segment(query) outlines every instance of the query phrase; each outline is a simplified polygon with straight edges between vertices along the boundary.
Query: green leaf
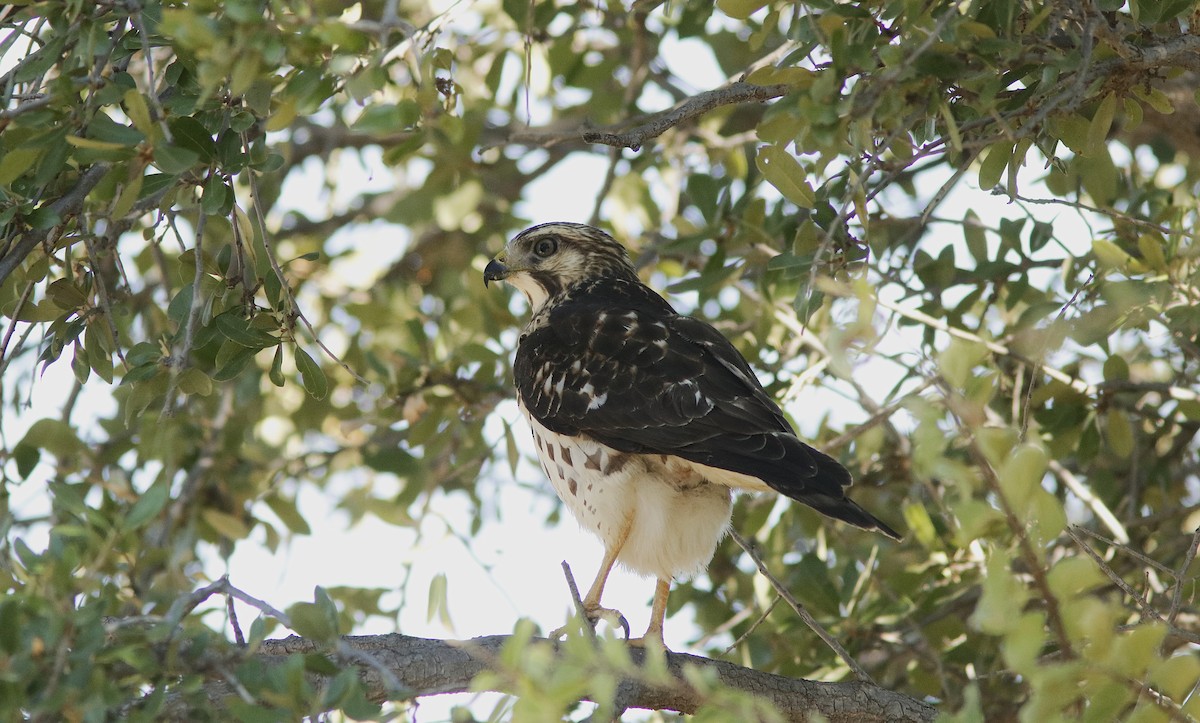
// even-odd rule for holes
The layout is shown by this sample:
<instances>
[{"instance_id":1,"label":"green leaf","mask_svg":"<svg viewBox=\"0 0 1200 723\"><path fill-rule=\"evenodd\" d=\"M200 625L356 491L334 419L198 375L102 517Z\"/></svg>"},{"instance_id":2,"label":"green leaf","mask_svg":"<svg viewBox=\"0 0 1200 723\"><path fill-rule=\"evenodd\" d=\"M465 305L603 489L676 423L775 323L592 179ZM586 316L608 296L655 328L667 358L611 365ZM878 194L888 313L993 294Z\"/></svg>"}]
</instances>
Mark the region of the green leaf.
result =
<instances>
[{"instance_id":1,"label":"green leaf","mask_svg":"<svg viewBox=\"0 0 1200 723\"><path fill-rule=\"evenodd\" d=\"M1130 371L1128 363L1124 357L1115 354L1108 357L1105 361L1103 367L1103 377L1106 382L1118 382L1130 380Z\"/></svg>"},{"instance_id":2,"label":"green leaf","mask_svg":"<svg viewBox=\"0 0 1200 723\"><path fill-rule=\"evenodd\" d=\"M175 175L185 173L197 165L200 160L200 154L193 150L169 144L156 146L153 152L154 164L166 174Z\"/></svg>"},{"instance_id":3,"label":"green leaf","mask_svg":"<svg viewBox=\"0 0 1200 723\"><path fill-rule=\"evenodd\" d=\"M182 372L179 376L177 381L178 387L183 393L190 395L195 395L206 396L212 393L213 389L212 379L200 369L193 367Z\"/></svg>"},{"instance_id":4,"label":"green leaf","mask_svg":"<svg viewBox=\"0 0 1200 723\"><path fill-rule=\"evenodd\" d=\"M1051 128L1065 145L1077 154L1083 155L1092 151L1088 140L1091 124L1088 120L1077 114L1073 114L1068 116L1056 119L1050 124Z\"/></svg>"},{"instance_id":5,"label":"green leaf","mask_svg":"<svg viewBox=\"0 0 1200 723\"><path fill-rule=\"evenodd\" d=\"M1092 245L1092 250L1101 269L1120 270L1124 268L1131 258L1128 254L1113 242L1103 239L1094 239Z\"/></svg>"},{"instance_id":6,"label":"green leaf","mask_svg":"<svg viewBox=\"0 0 1200 723\"><path fill-rule=\"evenodd\" d=\"M1096 153L1106 141L1115 115L1117 104L1117 99L1114 92L1109 92L1098 107L1088 127L1087 146L1089 153Z\"/></svg>"},{"instance_id":7,"label":"green leaf","mask_svg":"<svg viewBox=\"0 0 1200 723\"><path fill-rule=\"evenodd\" d=\"M983 263L989 259L986 232L977 214L969 208L964 217L962 224L965 241L969 252L977 263Z\"/></svg>"},{"instance_id":8,"label":"green leaf","mask_svg":"<svg viewBox=\"0 0 1200 723\"><path fill-rule=\"evenodd\" d=\"M793 306L799 319L803 322L807 323L811 318L815 314L822 308L825 298L824 292L805 284L798 292L793 301Z\"/></svg>"},{"instance_id":9,"label":"green leaf","mask_svg":"<svg viewBox=\"0 0 1200 723\"><path fill-rule=\"evenodd\" d=\"M193 294L193 284L189 283L180 289L172 298L168 305L167 314L169 318L182 327L185 323L191 309Z\"/></svg>"},{"instance_id":10,"label":"green leaf","mask_svg":"<svg viewBox=\"0 0 1200 723\"><path fill-rule=\"evenodd\" d=\"M302 378L302 383L306 391L315 399L324 399L328 392L328 381L323 371L310 355L297 345L295 349L295 360L297 368Z\"/></svg>"},{"instance_id":11,"label":"green leaf","mask_svg":"<svg viewBox=\"0 0 1200 723\"><path fill-rule=\"evenodd\" d=\"M278 494L272 494L264 500L268 507L293 534L306 535L311 533L311 529L305 518L299 511L295 500L285 498Z\"/></svg>"},{"instance_id":12,"label":"green leaf","mask_svg":"<svg viewBox=\"0 0 1200 723\"><path fill-rule=\"evenodd\" d=\"M0 186L8 186L21 175L32 168L34 163L42 153L44 149L32 147L19 147L6 152L0 159Z\"/></svg>"},{"instance_id":13,"label":"green leaf","mask_svg":"<svg viewBox=\"0 0 1200 723\"><path fill-rule=\"evenodd\" d=\"M189 116L183 116L172 119L168 124L175 145L183 149L190 150L207 163L215 159L216 145L212 136L204 126L194 118Z\"/></svg>"},{"instance_id":14,"label":"green leaf","mask_svg":"<svg viewBox=\"0 0 1200 723\"><path fill-rule=\"evenodd\" d=\"M268 376L269 380L277 387L283 387L285 383L284 375L282 371L283 355L283 344L276 346L276 350Z\"/></svg>"},{"instance_id":15,"label":"green leaf","mask_svg":"<svg viewBox=\"0 0 1200 723\"><path fill-rule=\"evenodd\" d=\"M216 362L217 368L212 377L215 382L227 381L238 377L247 367L259 349L246 347L231 341L226 341L218 352Z\"/></svg>"},{"instance_id":16,"label":"green leaf","mask_svg":"<svg viewBox=\"0 0 1200 723\"><path fill-rule=\"evenodd\" d=\"M234 195L232 190L220 175L214 173L209 177L204 186L201 203L201 208L205 214L220 216L227 216L231 211L234 199Z\"/></svg>"},{"instance_id":17,"label":"green leaf","mask_svg":"<svg viewBox=\"0 0 1200 723\"><path fill-rule=\"evenodd\" d=\"M136 89L130 88L123 96L125 112L138 130L145 135L150 136L154 130L148 106L142 94Z\"/></svg>"},{"instance_id":18,"label":"green leaf","mask_svg":"<svg viewBox=\"0 0 1200 723\"><path fill-rule=\"evenodd\" d=\"M224 538L228 540L241 540L248 536L249 530L245 522L239 518L213 508L205 508L200 511L200 518L215 530Z\"/></svg>"},{"instance_id":19,"label":"green leaf","mask_svg":"<svg viewBox=\"0 0 1200 723\"><path fill-rule=\"evenodd\" d=\"M111 384L113 380L113 367L111 345L111 331L104 325L106 321L102 318L89 323L84 335L89 358L92 368L102 379Z\"/></svg>"},{"instance_id":20,"label":"green leaf","mask_svg":"<svg viewBox=\"0 0 1200 723\"><path fill-rule=\"evenodd\" d=\"M448 629L453 630L453 626L449 616L448 601L448 581L445 573L438 573L431 581L428 593L427 610L427 621L431 621L436 617L441 624Z\"/></svg>"},{"instance_id":21,"label":"green leaf","mask_svg":"<svg viewBox=\"0 0 1200 723\"><path fill-rule=\"evenodd\" d=\"M235 309L217 316L212 321L222 336L242 346L257 350L280 344L280 339L259 329L252 327L248 321L242 317L241 309Z\"/></svg>"},{"instance_id":22,"label":"green leaf","mask_svg":"<svg viewBox=\"0 0 1200 723\"><path fill-rule=\"evenodd\" d=\"M1039 488L1046 471L1048 462L1046 453L1040 446L1029 444L1018 445L1000 467L997 474L1001 488L1014 508L1024 509L1025 503L1031 499L1034 488Z\"/></svg>"},{"instance_id":23,"label":"green leaf","mask_svg":"<svg viewBox=\"0 0 1200 723\"><path fill-rule=\"evenodd\" d=\"M67 423L57 419L44 418L35 422L27 431L20 443L31 447L49 452L61 460L70 459L83 452L86 448L84 444L78 437L74 429Z\"/></svg>"},{"instance_id":24,"label":"green leaf","mask_svg":"<svg viewBox=\"0 0 1200 723\"><path fill-rule=\"evenodd\" d=\"M406 100L396 104L376 104L370 106L360 114L351 126L355 131L378 135L395 133L412 128L420 120L420 110L415 101Z\"/></svg>"},{"instance_id":25,"label":"green leaf","mask_svg":"<svg viewBox=\"0 0 1200 723\"><path fill-rule=\"evenodd\" d=\"M767 4L764 0L718 0L716 4L719 9L727 15L734 19L743 20L747 19L752 14Z\"/></svg>"},{"instance_id":26,"label":"green leaf","mask_svg":"<svg viewBox=\"0 0 1200 723\"><path fill-rule=\"evenodd\" d=\"M315 641L321 643L331 642L337 636L337 627L335 622L330 621L320 606L314 603L302 602L288 607L286 611L293 630L302 636L311 638Z\"/></svg>"},{"instance_id":27,"label":"green leaf","mask_svg":"<svg viewBox=\"0 0 1200 723\"><path fill-rule=\"evenodd\" d=\"M807 180L807 175L802 166L780 144L760 147L756 156L756 165L768 181L787 199L801 208L812 208L815 202L814 192Z\"/></svg>"},{"instance_id":28,"label":"green leaf","mask_svg":"<svg viewBox=\"0 0 1200 723\"><path fill-rule=\"evenodd\" d=\"M1018 616L1013 612L1020 610L1029 596L1028 590L1010 570L1010 560L1005 551L999 550L992 554L987 563L986 573L982 579L982 594L970 618L971 624L982 632L997 635L1004 635L1017 624Z\"/></svg>"},{"instance_id":29,"label":"green leaf","mask_svg":"<svg viewBox=\"0 0 1200 723\"><path fill-rule=\"evenodd\" d=\"M137 529L160 513L169 497L170 483L166 480L160 479L150 486L136 501L125 518L124 525L127 530Z\"/></svg>"},{"instance_id":30,"label":"green leaf","mask_svg":"<svg viewBox=\"0 0 1200 723\"><path fill-rule=\"evenodd\" d=\"M1074 160L1074 164L1078 169L1085 191L1091 196L1095 203L1101 206L1110 206L1118 191L1119 174L1106 147L1102 145L1096 153L1090 156L1079 157Z\"/></svg>"},{"instance_id":31,"label":"green leaf","mask_svg":"<svg viewBox=\"0 0 1200 723\"><path fill-rule=\"evenodd\" d=\"M52 302L60 308L67 311L74 311L86 305L87 301L86 295L68 279L63 278L53 282L46 288L46 295Z\"/></svg>"},{"instance_id":32,"label":"green leaf","mask_svg":"<svg viewBox=\"0 0 1200 723\"><path fill-rule=\"evenodd\" d=\"M503 425L506 447L506 454L509 465L510 474L515 480L520 456L514 435L511 426L507 421L503 421Z\"/></svg>"},{"instance_id":33,"label":"green leaf","mask_svg":"<svg viewBox=\"0 0 1200 723\"><path fill-rule=\"evenodd\" d=\"M985 152L983 160L980 165L978 182L980 189L987 190L994 188L998 185L1006 167L1013 155L1014 144L1006 141L1000 141L988 147Z\"/></svg>"},{"instance_id":34,"label":"green leaf","mask_svg":"<svg viewBox=\"0 0 1200 723\"><path fill-rule=\"evenodd\" d=\"M1125 412L1111 406L1105 413L1104 418L1106 423L1104 429L1106 439L1113 454L1122 459L1128 459L1133 452L1135 444L1134 428L1129 418Z\"/></svg>"},{"instance_id":35,"label":"green leaf","mask_svg":"<svg viewBox=\"0 0 1200 723\"><path fill-rule=\"evenodd\" d=\"M83 345L77 340L74 344L74 355L72 361L72 370L79 384L85 384L90 376L91 370L86 351Z\"/></svg>"},{"instance_id":36,"label":"green leaf","mask_svg":"<svg viewBox=\"0 0 1200 723\"><path fill-rule=\"evenodd\" d=\"M12 454L12 459L16 462L18 475L23 479L28 477L40 460L41 454L39 449L33 446L19 442L13 449Z\"/></svg>"},{"instance_id":37,"label":"green leaf","mask_svg":"<svg viewBox=\"0 0 1200 723\"><path fill-rule=\"evenodd\" d=\"M984 344L977 342L953 337L949 342L945 350L938 357L938 368L945 379L954 389L961 389L965 387L974 367L988 357L988 350Z\"/></svg>"},{"instance_id":38,"label":"green leaf","mask_svg":"<svg viewBox=\"0 0 1200 723\"><path fill-rule=\"evenodd\" d=\"M1122 122L1122 127L1127 131L1131 131L1140 126L1144 118L1144 112L1142 106L1136 99L1130 98L1124 98L1123 103L1125 116ZM1198 90L1196 95L1200 96L1200 90ZM1196 102L1200 105L1200 97Z\"/></svg>"},{"instance_id":39,"label":"green leaf","mask_svg":"<svg viewBox=\"0 0 1200 723\"><path fill-rule=\"evenodd\" d=\"M157 345L150 342L139 342L127 350L125 356L127 363L132 367L159 360L162 356L162 349Z\"/></svg>"}]
</instances>

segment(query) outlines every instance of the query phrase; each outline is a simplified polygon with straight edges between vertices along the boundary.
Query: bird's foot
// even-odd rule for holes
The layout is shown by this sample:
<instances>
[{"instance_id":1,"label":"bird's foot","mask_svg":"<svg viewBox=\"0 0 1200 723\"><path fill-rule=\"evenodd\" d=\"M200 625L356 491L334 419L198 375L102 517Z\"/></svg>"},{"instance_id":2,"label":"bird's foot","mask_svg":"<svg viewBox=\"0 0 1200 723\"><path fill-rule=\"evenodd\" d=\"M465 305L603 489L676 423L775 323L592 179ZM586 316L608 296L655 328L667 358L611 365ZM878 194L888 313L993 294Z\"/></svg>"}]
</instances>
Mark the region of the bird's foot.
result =
<instances>
[{"instance_id":1,"label":"bird's foot","mask_svg":"<svg viewBox=\"0 0 1200 723\"><path fill-rule=\"evenodd\" d=\"M632 647L637 647L647 649L656 648L665 652L669 652L665 645L662 630L658 630L648 629L644 635L640 637L631 639L627 639L627 644Z\"/></svg>"},{"instance_id":2,"label":"bird's foot","mask_svg":"<svg viewBox=\"0 0 1200 723\"><path fill-rule=\"evenodd\" d=\"M623 632L625 641L629 639L631 633L629 623L625 617L619 610L600 607L599 605L591 606L585 605L584 612L587 623L594 631L599 621L604 620L615 628L619 627ZM549 633L548 637L554 641L565 636L571 627L569 623Z\"/></svg>"}]
</instances>

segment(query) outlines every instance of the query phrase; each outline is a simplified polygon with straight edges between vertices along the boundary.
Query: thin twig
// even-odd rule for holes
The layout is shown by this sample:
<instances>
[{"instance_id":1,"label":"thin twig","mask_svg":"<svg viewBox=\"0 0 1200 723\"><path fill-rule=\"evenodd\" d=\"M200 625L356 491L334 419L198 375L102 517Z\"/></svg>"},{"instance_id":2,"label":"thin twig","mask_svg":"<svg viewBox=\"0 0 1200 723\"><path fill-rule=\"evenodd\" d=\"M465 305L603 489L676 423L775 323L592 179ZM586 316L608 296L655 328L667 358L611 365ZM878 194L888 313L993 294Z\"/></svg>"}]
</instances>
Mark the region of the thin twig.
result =
<instances>
[{"instance_id":1,"label":"thin twig","mask_svg":"<svg viewBox=\"0 0 1200 723\"><path fill-rule=\"evenodd\" d=\"M1125 553L1146 565L1153 568L1162 573L1173 575L1175 571L1165 565L1126 545L1111 539L1085 527L1077 526L1074 529Z\"/></svg>"},{"instance_id":2,"label":"thin twig","mask_svg":"<svg viewBox=\"0 0 1200 723\"><path fill-rule=\"evenodd\" d=\"M9 322L2 341L0 341L0 376L2 376L5 369L9 363L10 357L6 356L8 347L17 325L20 315L29 299L35 286L34 282L30 281L26 285L14 309L11 313ZM14 349L14 357L16 354L16 349Z\"/></svg>"},{"instance_id":3,"label":"thin twig","mask_svg":"<svg viewBox=\"0 0 1200 723\"><path fill-rule=\"evenodd\" d=\"M1090 508L1097 518L1103 524L1111 531L1118 542L1126 545L1130 540L1129 534L1124 526L1104 503L1068 469L1055 459L1049 458L1049 468L1070 491Z\"/></svg>"},{"instance_id":4,"label":"thin twig","mask_svg":"<svg viewBox=\"0 0 1200 723\"><path fill-rule=\"evenodd\" d=\"M1059 645L1061 654L1069 660L1076 657L1060 611L1058 601L1048 581L1046 572L1028 535L1025 527L1010 504L996 472L981 448L977 439L971 431L952 409L951 411L958 423L959 428L966 439L968 453L985 482L989 490L995 497L1008 526L1016 539L1019 553L1027 568L1034 585L1040 593L1045 606L1047 622Z\"/></svg>"},{"instance_id":5,"label":"thin twig","mask_svg":"<svg viewBox=\"0 0 1200 723\"><path fill-rule=\"evenodd\" d=\"M226 592L229 585L228 576L224 575L212 583L176 600L169 609L163 621L171 627L168 639L173 636L183 618L214 594Z\"/></svg>"},{"instance_id":6,"label":"thin twig","mask_svg":"<svg viewBox=\"0 0 1200 723\"><path fill-rule=\"evenodd\" d=\"M88 263L91 269L95 285L97 302L111 334L115 351L122 364L126 364L124 353L121 348L119 330L116 324L109 293L100 268L96 246L90 234L83 234L83 238L88 255ZM116 253L114 248L113 252L115 257Z\"/></svg>"},{"instance_id":7,"label":"thin twig","mask_svg":"<svg viewBox=\"0 0 1200 723\"><path fill-rule=\"evenodd\" d=\"M1147 699L1165 713L1173 721L1180 723L1196 723L1196 719L1183 710L1177 703L1153 688L1144 681L1135 679L1111 670L1102 670L1125 685L1138 696Z\"/></svg>"},{"instance_id":8,"label":"thin twig","mask_svg":"<svg viewBox=\"0 0 1200 723\"><path fill-rule=\"evenodd\" d=\"M237 616L236 609L232 597L227 596L226 600L227 614L229 621L234 633L236 644L240 647L246 647L246 641Z\"/></svg>"},{"instance_id":9,"label":"thin twig","mask_svg":"<svg viewBox=\"0 0 1200 723\"><path fill-rule=\"evenodd\" d=\"M312 339L324 353L363 386L369 386L369 382L355 371L344 361L330 350L320 338L313 326L301 310L288 281L276 257L261 206L262 200L254 173L247 174L253 205L254 217L270 265L280 283L281 289L288 303L288 313L299 319L308 331ZM249 141L243 136L243 143L249 149Z\"/></svg>"},{"instance_id":10,"label":"thin twig","mask_svg":"<svg viewBox=\"0 0 1200 723\"><path fill-rule=\"evenodd\" d=\"M18 225L19 238L0 259L0 285L22 263L26 256L53 233L59 233L69 217L79 213L88 194L108 172L111 166L106 163L97 163L89 168L79 179L71 190L46 206L62 221L47 229L35 229Z\"/></svg>"},{"instance_id":11,"label":"thin twig","mask_svg":"<svg viewBox=\"0 0 1200 723\"><path fill-rule=\"evenodd\" d=\"M823 443L822 447L827 450L841 447L870 429L885 421L912 399L916 398L926 389L934 383L930 380L926 380L926 382L885 406L878 409L865 421L845 431L841 434Z\"/></svg>"},{"instance_id":12,"label":"thin twig","mask_svg":"<svg viewBox=\"0 0 1200 723\"><path fill-rule=\"evenodd\" d=\"M593 643L596 639L596 634L594 629L589 623L583 603L575 580L571 569L567 561L563 560L561 564L576 611L580 619L584 624L585 634Z\"/></svg>"},{"instance_id":13,"label":"thin twig","mask_svg":"<svg viewBox=\"0 0 1200 723\"><path fill-rule=\"evenodd\" d=\"M1020 419L1019 440L1024 441L1027 434L1032 404L1032 399L1037 380L1037 373L1043 370L1047 342L1043 342L1038 359L1035 364L1026 389L1026 394ZM1063 319L1066 313L1076 302L1080 295L1091 283L1096 274L1091 273L1086 281L1077 288L1067 302L1059 311L1051 325L1058 323Z\"/></svg>"},{"instance_id":14,"label":"thin twig","mask_svg":"<svg viewBox=\"0 0 1200 723\"><path fill-rule=\"evenodd\" d=\"M204 308L204 296L202 289L204 278L204 229L209 216L202 209L196 223L196 240L192 245L192 254L195 268L192 274L192 302L187 311L187 321L184 325L184 340L170 359L169 376L167 382L167 392L162 401L162 417L170 417L175 411L175 384L179 382L180 371L185 368L192 353L192 342L196 337L196 330L200 315Z\"/></svg>"},{"instance_id":15,"label":"thin twig","mask_svg":"<svg viewBox=\"0 0 1200 723\"><path fill-rule=\"evenodd\" d=\"M217 453L225 426L234 412L234 385L223 385L222 396L217 413L210 424L198 456L191 464L183 481L166 515L157 531L150 533L153 547L164 547L171 532L185 517L192 508L192 503L201 486L214 466Z\"/></svg>"},{"instance_id":16,"label":"thin twig","mask_svg":"<svg viewBox=\"0 0 1200 723\"><path fill-rule=\"evenodd\" d=\"M233 586L226 574L214 582L177 600L172 606L165 620L172 625L172 636L181 619L214 594L224 594L231 600L236 599L278 620L287 627L292 628L289 616L266 602L252 596ZM388 695L397 699L411 697L412 693L411 689L400 682L394 672L374 656L351 645L343 638L339 636L333 646L333 650L340 656L348 660L363 663L378 673L387 688ZM244 646L245 642L238 630L237 634L239 645Z\"/></svg>"},{"instance_id":17,"label":"thin twig","mask_svg":"<svg viewBox=\"0 0 1200 723\"><path fill-rule=\"evenodd\" d=\"M788 589L770 572L765 563L751 544L746 541L736 530L730 528L729 535L753 560L761 573L770 583L778 595L786 601L793 610L846 664L859 680L873 684L874 682L870 675L854 660L840 643L828 633L794 597Z\"/></svg>"},{"instance_id":18,"label":"thin twig","mask_svg":"<svg viewBox=\"0 0 1200 723\"><path fill-rule=\"evenodd\" d=\"M1171 605L1166 621L1172 626L1180 611L1182 603L1182 593L1187 571L1194 560L1200 543L1200 527L1196 527L1183 561L1178 571L1174 573L1175 581Z\"/></svg>"},{"instance_id":19,"label":"thin twig","mask_svg":"<svg viewBox=\"0 0 1200 723\"><path fill-rule=\"evenodd\" d=\"M777 594L768 606L743 634L735 640L723 651L723 655L727 655L745 641L768 617L782 599L782 596Z\"/></svg>"},{"instance_id":20,"label":"thin twig","mask_svg":"<svg viewBox=\"0 0 1200 723\"><path fill-rule=\"evenodd\" d=\"M1164 621L1163 617L1147 600L1108 565L1101 556L1086 543L1079 535L1075 527L1068 526L1067 533L1082 550L1099 566L1101 570L1109 579L1138 605L1144 615L1157 621Z\"/></svg>"}]
</instances>

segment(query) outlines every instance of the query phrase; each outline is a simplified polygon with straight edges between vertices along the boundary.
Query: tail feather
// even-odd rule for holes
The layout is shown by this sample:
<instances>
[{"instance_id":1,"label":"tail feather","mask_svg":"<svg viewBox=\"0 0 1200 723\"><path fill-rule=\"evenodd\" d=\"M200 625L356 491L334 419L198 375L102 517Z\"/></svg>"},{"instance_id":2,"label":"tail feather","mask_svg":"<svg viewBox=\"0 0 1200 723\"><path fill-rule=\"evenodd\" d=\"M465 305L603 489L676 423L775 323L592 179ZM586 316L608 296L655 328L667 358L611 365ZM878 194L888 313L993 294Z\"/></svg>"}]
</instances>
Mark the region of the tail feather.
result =
<instances>
[{"instance_id":1,"label":"tail feather","mask_svg":"<svg viewBox=\"0 0 1200 723\"><path fill-rule=\"evenodd\" d=\"M802 495L796 499L801 502L828 516L866 530L875 530L897 541L902 541L902 536L887 524L877 518L853 501L845 497L837 498L822 494Z\"/></svg>"},{"instance_id":2,"label":"tail feather","mask_svg":"<svg viewBox=\"0 0 1200 723\"><path fill-rule=\"evenodd\" d=\"M806 479L799 489L791 490L776 489L828 516L866 530L875 530L899 542L903 537L887 524L877 518L845 495L845 488L852 484L852 477L848 470L835 459L817 450L805 445L806 450L817 466L816 473L811 479Z\"/></svg>"}]
</instances>

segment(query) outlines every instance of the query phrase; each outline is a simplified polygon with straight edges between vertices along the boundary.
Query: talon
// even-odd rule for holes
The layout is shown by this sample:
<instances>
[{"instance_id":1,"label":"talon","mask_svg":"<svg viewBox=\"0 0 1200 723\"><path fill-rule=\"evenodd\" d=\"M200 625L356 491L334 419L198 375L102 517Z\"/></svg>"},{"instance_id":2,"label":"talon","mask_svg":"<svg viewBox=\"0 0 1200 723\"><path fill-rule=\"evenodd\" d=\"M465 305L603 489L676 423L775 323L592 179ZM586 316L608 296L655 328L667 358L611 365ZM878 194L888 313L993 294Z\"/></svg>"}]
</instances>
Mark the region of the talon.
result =
<instances>
[{"instance_id":1,"label":"talon","mask_svg":"<svg viewBox=\"0 0 1200 723\"><path fill-rule=\"evenodd\" d=\"M547 639L554 641L560 640L566 636L570 627L569 622L568 624L555 629L551 631L547 634Z\"/></svg>"},{"instance_id":2,"label":"talon","mask_svg":"<svg viewBox=\"0 0 1200 723\"><path fill-rule=\"evenodd\" d=\"M585 610L585 621L594 631L599 621L604 620L614 627L618 627L622 630L624 641L630 641L631 629L627 619L619 610L596 606ZM573 626L569 623L553 630L546 637L551 640L558 640L564 638L570 631Z\"/></svg>"},{"instance_id":3,"label":"talon","mask_svg":"<svg viewBox=\"0 0 1200 723\"><path fill-rule=\"evenodd\" d=\"M656 635L648 631L647 634L638 638L625 640L629 646L647 649L656 647L666 652L670 652L666 646L662 636L661 631Z\"/></svg>"},{"instance_id":4,"label":"talon","mask_svg":"<svg viewBox=\"0 0 1200 723\"><path fill-rule=\"evenodd\" d=\"M628 640L631 633L629 624L626 618L619 610L606 608L597 606L585 609L585 615L588 622L594 630L596 626L601 619L605 620L615 627L620 627L624 634L624 639Z\"/></svg>"}]
</instances>

